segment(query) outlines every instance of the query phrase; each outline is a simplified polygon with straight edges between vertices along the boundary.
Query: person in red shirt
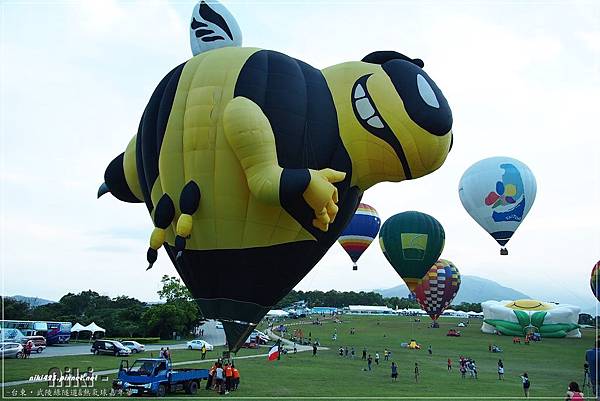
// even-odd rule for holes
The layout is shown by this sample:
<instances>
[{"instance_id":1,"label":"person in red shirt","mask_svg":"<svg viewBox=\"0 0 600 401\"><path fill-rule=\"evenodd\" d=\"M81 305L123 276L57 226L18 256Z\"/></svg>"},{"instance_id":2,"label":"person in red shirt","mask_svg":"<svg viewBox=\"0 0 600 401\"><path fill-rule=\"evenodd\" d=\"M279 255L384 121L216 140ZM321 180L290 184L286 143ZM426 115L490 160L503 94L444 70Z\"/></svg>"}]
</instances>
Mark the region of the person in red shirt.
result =
<instances>
[{"instance_id":1,"label":"person in red shirt","mask_svg":"<svg viewBox=\"0 0 600 401\"><path fill-rule=\"evenodd\" d=\"M225 383L226 393L227 393L231 390L232 386L232 382L233 374L232 366L228 363L229 364L226 364L224 369L225 371Z\"/></svg>"},{"instance_id":2,"label":"person in red shirt","mask_svg":"<svg viewBox=\"0 0 600 401\"><path fill-rule=\"evenodd\" d=\"M239 370L234 366L236 365L232 364L232 377L233 375L232 383L233 387L232 388L233 390L237 390L240 380L240 375Z\"/></svg>"},{"instance_id":3,"label":"person in red shirt","mask_svg":"<svg viewBox=\"0 0 600 401\"><path fill-rule=\"evenodd\" d=\"M209 370L209 374L206 386L206 390L208 390L212 388L213 384L214 372L215 374L216 368L216 362Z\"/></svg>"},{"instance_id":4,"label":"person in red shirt","mask_svg":"<svg viewBox=\"0 0 600 401\"><path fill-rule=\"evenodd\" d=\"M447 370L450 371L452 370L452 360L449 358L448 357L447 364Z\"/></svg>"}]
</instances>

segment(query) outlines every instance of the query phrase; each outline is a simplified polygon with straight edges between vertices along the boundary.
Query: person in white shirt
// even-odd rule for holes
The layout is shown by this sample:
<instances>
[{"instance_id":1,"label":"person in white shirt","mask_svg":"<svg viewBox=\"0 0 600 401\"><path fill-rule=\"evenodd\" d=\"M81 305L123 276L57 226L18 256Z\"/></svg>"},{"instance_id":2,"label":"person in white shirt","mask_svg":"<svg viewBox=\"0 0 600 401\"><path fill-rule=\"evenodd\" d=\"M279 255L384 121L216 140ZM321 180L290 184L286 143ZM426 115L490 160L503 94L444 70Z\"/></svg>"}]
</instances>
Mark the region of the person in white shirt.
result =
<instances>
[{"instance_id":1,"label":"person in white shirt","mask_svg":"<svg viewBox=\"0 0 600 401\"><path fill-rule=\"evenodd\" d=\"M223 388L223 380L224 372L221 365L219 364L215 370L216 386L218 393L221 393Z\"/></svg>"}]
</instances>

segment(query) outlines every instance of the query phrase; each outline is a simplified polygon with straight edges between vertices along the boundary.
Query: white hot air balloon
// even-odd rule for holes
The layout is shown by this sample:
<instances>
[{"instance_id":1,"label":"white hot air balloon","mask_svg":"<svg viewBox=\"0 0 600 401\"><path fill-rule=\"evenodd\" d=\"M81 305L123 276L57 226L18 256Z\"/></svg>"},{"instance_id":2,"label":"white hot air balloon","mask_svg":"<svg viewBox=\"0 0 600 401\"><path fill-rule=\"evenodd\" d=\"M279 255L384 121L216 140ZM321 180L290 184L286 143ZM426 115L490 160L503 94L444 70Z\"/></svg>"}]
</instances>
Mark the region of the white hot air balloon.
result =
<instances>
[{"instance_id":1,"label":"white hot air balloon","mask_svg":"<svg viewBox=\"0 0 600 401\"><path fill-rule=\"evenodd\" d=\"M474 220L490 234L500 245L504 247L527 215L535 199L537 187L535 177L529 168L523 163L515 159L507 157L493 157L479 161L466 170L459 183L459 196L464 207ZM504 256L508 253L506 249L502 248L500 253Z\"/></svg>"}]
</instances>

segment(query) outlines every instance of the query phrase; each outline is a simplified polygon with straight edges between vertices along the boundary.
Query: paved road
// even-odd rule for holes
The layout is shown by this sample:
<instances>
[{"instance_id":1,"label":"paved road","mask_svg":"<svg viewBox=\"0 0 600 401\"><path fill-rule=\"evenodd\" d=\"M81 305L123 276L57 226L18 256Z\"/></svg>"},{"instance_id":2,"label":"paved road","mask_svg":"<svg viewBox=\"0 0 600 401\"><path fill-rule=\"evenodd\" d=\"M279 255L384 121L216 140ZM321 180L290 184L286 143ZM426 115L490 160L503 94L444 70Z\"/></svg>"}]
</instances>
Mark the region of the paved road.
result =
<instances>
[{"instance_id":1,"label":"paved road","mask_svg":"<svg viewBox=\"0 0 600 401\"><path fill-rule=\"evenodd\" d=\"M211 324L205 327L205 339L208 335L217 340L222 336L224 344L224 335L221 329L215 329L215 322L206 322ZM31 384L32 382L28 380L18 380L20 381L15 381L0 383L0 388L12 387L22 385ZM173 366L182 366L191 364L208 363L206 364L216 361L216 359L208 359L204 360L198 360L173 363ZM267 330L267 334L274 340L281 339L284 344L290 349L293 347L293 343L286 339L280 337L269 330ZM264 358L269 354L254 354L256 355L250 355L237 357L234 359ZM111 370L107 370L95 372L97 375L102 376L117 373L118 369L113 369ZM312 350L312 347L308 346L297 345L298 352L304 352ZM329 348L323 347L319 347L319 350L326 350ZM179 344L180 349L183 344ZM73 347L63 347L66 348L75 348ZM88 351L90 347L86 346ZM160 344L157 348L160 349Z\"/></svg>"},{"instance_id":2,"label":"paved road","mask_svg":"<svg viewBox=\"0 0 600 401\"><path fill-rule=\"evenodd\" d=\"M75 344L49 346L41 354L32 353L31 358L37 358L63 356L90 354L91 343L87 344ZM216 321L207 321L202 327L204 330L204 336L198 337L216 346L225 344L225 337L224 330L216 328ZM182 349L186 347L186 343L181 343L177 344L150 344L146 345L146 351L159 351L161 347L168 347L172 349Z\"/></svg>"}]
</instances>

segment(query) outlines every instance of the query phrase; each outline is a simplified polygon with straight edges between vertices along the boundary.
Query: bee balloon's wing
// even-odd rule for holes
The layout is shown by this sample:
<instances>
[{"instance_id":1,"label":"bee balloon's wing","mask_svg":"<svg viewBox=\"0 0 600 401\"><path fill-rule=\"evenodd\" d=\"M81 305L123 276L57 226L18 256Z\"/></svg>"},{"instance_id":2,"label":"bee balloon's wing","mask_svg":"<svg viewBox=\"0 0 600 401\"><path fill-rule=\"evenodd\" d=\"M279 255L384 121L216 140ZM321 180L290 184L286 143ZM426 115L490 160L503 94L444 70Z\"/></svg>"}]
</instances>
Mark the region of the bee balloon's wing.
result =
<instances>
[{"instance_id":1,"label":"bee balloon's wing","mask_svg":"<svg viewBox=\"0 0 600 401\"><path fill-rule=\"evenodd\" d=\"M239 47L242 43L242 36L241 31L237 22L231 13L220 3L212 0L209 2L202 0L194 7L190 24L190 41L192 52L194 56L210 50L225 47Z\"/></svg>"}]
</instances>

